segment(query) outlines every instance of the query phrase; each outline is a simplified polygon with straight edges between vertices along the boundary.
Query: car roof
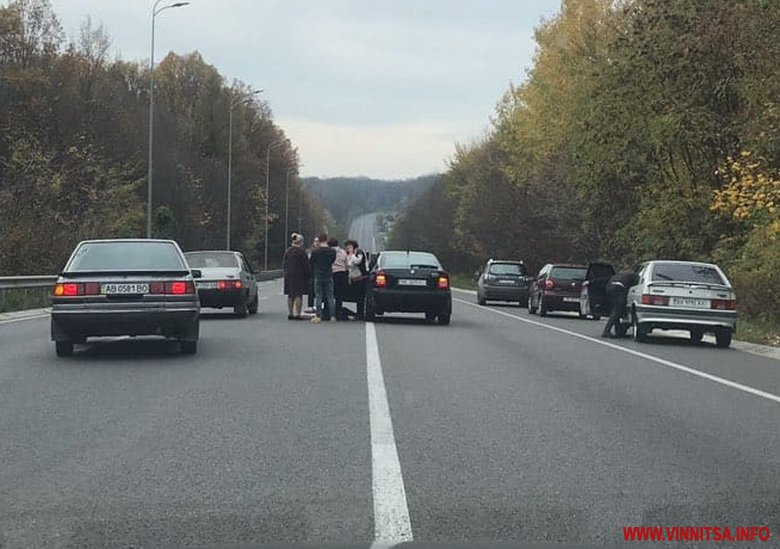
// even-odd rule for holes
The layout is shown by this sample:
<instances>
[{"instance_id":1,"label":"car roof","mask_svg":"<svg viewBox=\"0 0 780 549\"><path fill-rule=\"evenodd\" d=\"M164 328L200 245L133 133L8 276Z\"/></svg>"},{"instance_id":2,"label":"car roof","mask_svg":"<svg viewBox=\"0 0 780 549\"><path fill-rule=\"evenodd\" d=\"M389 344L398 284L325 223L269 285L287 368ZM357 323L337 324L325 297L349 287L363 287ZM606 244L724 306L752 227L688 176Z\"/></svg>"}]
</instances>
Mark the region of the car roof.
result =
<instances>
[{"instance_id":1,"label":"car roof","mask_svg":"<svg viewBox=\"0 0 780 549\"><path fill-rule=\"evenodd\" d=\"M555 267L559 267L580 268L586 268L589 266L584 264L566 263L549 263L550 266Z\"/></svg>"},{"instance_id":2,"label":"car roof","mask_svg":"<svg viewBox=\"0 0 780 549\"><path fill-rule=\"evenodd\" d=\"M511 264L524 264L524 260L509 260L495 259L491 259L487 262L492 264L496 263Z\"/></svg>"},{"instance_id":3,"label":"car roof","mask_svg":"<svg viewBox=\"0 0 780 549\"><path fill-rule=\"evenodd\" d=\"M79 244L96 243L169 243L178 245L176 241L168 239L157 239L135 238L120 238L116 239L94 239L86 240L79 242Z\"/></svg>"},{"instance_id":4,"label":"car roof","mask_svg":"<svg viewBox=\"0 0 780 549\"><path fill-rule=\"evenodd\" d=\"M194 250L185 252L185 255L194 254L200 254L204 253L215 254L226 254L237 255L239 252L228 250Z\"/></svg>"},{"instance_id":5,"label":"car roof","mask_svg":"<svg viewBox=\"0 0 780 549\"><path fill-rule=\"evenodd\" d=\"M684 260L652 260L645 263L646 264L675 264L684 265L707 266L713 266L717 267L717 264L709 262L690 261Z\"/></svg>"},{"instance_id":6,"label":"car roof","mask_svg":"<svg viewBox=\"0 0 780 549\"><path fill-rule=\"evenodd\" d=\"M407 253L411 254L415 253L422 254L426 254L434 256L436 255L432 252L419 250L386 250L378 253L381 254L407 254Z\"/></svg>"}]
</instances>

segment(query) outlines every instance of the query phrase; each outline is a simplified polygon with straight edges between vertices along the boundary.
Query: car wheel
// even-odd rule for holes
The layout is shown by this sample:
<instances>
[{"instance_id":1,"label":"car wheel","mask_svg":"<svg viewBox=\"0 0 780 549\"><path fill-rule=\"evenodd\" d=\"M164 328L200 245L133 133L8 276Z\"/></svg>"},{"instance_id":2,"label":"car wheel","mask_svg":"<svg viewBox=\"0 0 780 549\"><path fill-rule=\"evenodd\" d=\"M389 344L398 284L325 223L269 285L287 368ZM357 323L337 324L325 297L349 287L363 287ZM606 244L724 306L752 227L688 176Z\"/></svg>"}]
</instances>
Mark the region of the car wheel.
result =
<instances>
[{"instance_id":1,"label":"car wheel","mask_svg":"<svg viewBox=\"0 0 780 549\"><path fill-rule=\"evenodd\" d=\"M259 307L259 297L256 293L253 301L249 304L248 309L248 313L252 315L253 315L257 314Z\"/></svg>"},{"instance_id":2,"label":"car wheel","mask_svg":"<svg viewBox=\"0 0 780 549\"><path fill-rule=\"evenodd\" d=\"M645 324L639 323L635 314L632 316L633 334L633 339L638 342L642 343L647 341L647 336L649 332L648 328Z\"/></svg>"},{"instance_id":3,"label":"car wheel","mask_svg":"<svg viewBox=\"0 0 780 549\"><path fill-rule=\"evenodd\" d=\"M526 298L519 300L519 302L518 303L521 308L527 307L528 303L528 299Z\"/></svg>"},{"instance_id":4,"label":"car wheel","mask_svg":"<svg viewBox=\"0 0 780 549\"><path fill-rule=\"evenodd\" d=\"M485 298L478 294L477 299L478 304L481 306L485 306L487 302Z\"/></svg>"},{"instance_id":5,"label":"car wheel","mask_svg":"<svg viewBox=\"0 0 780 549\"><path fill-rule=\"evenodd\" d=\"M450 314L446 314L444 315L439 315L438 318L438 324L443 325L449 325L451 320L451 316Z\"/></svg>"},{"instance_id":6,"label":"car wheel","mask_svg":"<svg viewBox=\"0 0 780 549\"><path fill-rule=\"evenodd\" d=\"M432 322L435 321L437 317L435 313L427 313L426 312L425 317L428 322Z\"/></svg>"},{"instance_id":7,"label":"car wheel","mask_svg":"<svg viewBox=\"0 0 780 549\"><path fill-rule=\"evenodd\" d=\"M721 348L727 348L730 346L732 339L732 330L729 328L720 328L716 333L716 347Z\"/></svg>"},{"instance_id":8,"label":"car wheel","mask_svg":"<svg viewBox=\"0 0 780 549\"><path fill-rule=\"evenodd\" d=\"M529 314L535 314L536 312L536 307L533 306L533 301L531 297L529 296L527 303L528 311Z\"/></svg>"},{"instance_id":9,"label":"car wheel","mask_svg":"<svg viewBox=\"0 0 780 549\"><path fill-rule=\"evenodd\" d=\"M247 316L248 312L248 308L246 303L245 301L235 306L234 307L234 313L237 317L241 318L245 318Z\"/></svg>"},{"instance_id":10,"label":"car wheel","mask_svg":"<svg viewBox=\"0 0 780 549\"><path fill-rule=\"evenodd\" d=\"M56 341L55 344L56 355L59 357L67 357L72 355L74 350L74 343L67 341Z\"/></svg>"},{"instance_id":11,"label":"car wheel","mask_svg":"<svg viewBox=\"0 0 780 549\"><path fill-rule=\"evenodd\" d=\"M543 317L547 316L548 310L548 309L543 296L540 296L539 300L538 309L539 316Z\"/></svg>"},{"instance_id":12,"label":"car wheel","mask_svg":"<svg viewBox=\"0 0 780 549\"><path fill-rule=\"evenodd\" d=\"M690 330L690 341L695 344L697 344L701 342L703 338L704 333L703 330L699 329L694 329Z\"/></svg>"},{"instance_id":13,"label":"car wheel","mask_svg":"<svg viewBox=\"0 0 780 549\"><path fill-rule=\"evenodd\" d=\"M598 321L601 319L601 315L597 314L593 314L592 317L593 320Z\"/></svg>"},{"instance_id":14,"label":"car wheel","mask_svg":"<svg viewBox=\"0 0 780 549\"><path fill-rule=\"evenodd\" d=\"M197 353L197 347L198 341L191 341L180 341L180 349L182 354L191 355Z\"/></svg>"}]
</instances>

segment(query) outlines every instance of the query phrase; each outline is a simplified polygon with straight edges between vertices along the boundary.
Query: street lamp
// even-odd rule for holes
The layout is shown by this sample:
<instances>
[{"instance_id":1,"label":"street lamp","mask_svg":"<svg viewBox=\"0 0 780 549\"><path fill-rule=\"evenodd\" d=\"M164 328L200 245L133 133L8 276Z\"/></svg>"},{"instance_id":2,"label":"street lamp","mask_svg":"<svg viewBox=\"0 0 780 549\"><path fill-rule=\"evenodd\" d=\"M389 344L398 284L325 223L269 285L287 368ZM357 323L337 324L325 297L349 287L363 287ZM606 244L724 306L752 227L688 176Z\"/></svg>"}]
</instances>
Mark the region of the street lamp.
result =
<instances>
[{"instance_id":1,"label":"street lamp","mask_svg":"<svg viewBox=\"0 0 780 549\"><path fill-rule=\"evenodd\" d=\"M226 249L230 251L231 245L231 234L232 184L232 142L233 120L233 109L241 98L233 96L231 100L229 108L229 135L228 158L227 198L227 216L226 239ZM264 90L253 90L250 97L244 99L241 103L248 104L253 100L253 96L262 92Z\"/></svg>"},{"instance_id":2,"label":"street lamp","mask_svg":"<svg viewBox=\"0 0 780 549\"><path fill-rule=\"evenodd\" d=\"M284 242L285 247L289 236L289 192L290 174L297 172L298 168L288 168L286 175L286 182L285 205L285 221Z\"/></svg>"},{"instance_id":3,"label":"street lamp","mask_svg":"<svg viewBox=\"0 0 780 549\"><path fill-rule=\"evenodd\" d=\"M272 149L282 144L281 139L270 143L267 148L266 171L265 210L265 223L264 246L264 270L268 272L268 245L269 241L268 226L270 195L270 158Z\"/></svg>"},{"instance_id":4,"label":"street lamp","mask_svg":"<svg viewBox=\"0 0 780 549\"><path fill-rule=\"evenodd\" d=\"M152 238L152 200L153 178L153 137L154 105L154 70L155 24L156 16L168 9L183 7L189 5L189 2L176 2L162 7L158 7L162 0L156 0L153 6L152 12L151 31L150 79L149 127L148 163L147 208L147 238Z\"/></svg>"}]
</instances>

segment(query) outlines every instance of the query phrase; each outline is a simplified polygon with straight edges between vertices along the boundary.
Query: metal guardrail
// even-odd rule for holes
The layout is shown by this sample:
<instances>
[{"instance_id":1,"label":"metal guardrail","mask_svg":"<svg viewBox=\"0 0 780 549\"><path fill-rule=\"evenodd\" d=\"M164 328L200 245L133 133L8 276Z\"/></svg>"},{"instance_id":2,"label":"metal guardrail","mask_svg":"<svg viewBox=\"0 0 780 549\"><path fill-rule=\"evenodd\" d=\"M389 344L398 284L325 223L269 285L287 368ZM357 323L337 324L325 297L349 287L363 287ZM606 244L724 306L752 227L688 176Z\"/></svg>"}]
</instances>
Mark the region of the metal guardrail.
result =
<instances>
[{"instance_id":1,"label":"metal guardrail","mask_svg":"<svg viewBox=\"0 0 780 549\"><path fill-rule=\"evenodd\" d=\"M48 287L52 286L56 281L58 277L55 275L33 275L30 276L0 277L0 289L19 289ZM263 281L273 280L283 276L282 270L271 270L257 273L256 274L256 280Z\"/></svg>"}]
</instances>

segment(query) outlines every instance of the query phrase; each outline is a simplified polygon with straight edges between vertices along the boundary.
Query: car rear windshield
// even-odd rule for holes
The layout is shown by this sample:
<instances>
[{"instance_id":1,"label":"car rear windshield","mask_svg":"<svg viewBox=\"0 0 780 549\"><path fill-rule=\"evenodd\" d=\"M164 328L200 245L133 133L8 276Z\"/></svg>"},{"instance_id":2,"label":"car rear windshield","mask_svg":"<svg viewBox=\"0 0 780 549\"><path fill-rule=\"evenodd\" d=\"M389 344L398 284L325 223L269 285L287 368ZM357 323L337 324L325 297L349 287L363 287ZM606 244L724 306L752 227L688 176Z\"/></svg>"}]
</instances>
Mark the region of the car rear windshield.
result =
<instances>
[{"instance_id":1,"label":"car rear windshield","mask_svg":"<svg viewBox=\"0 0 780 549\"><path fill-rule=\"evenodd\" d=\"M183 271L188 270L176 246L168 242L93 242L81 244L66 269L69 272L108 271Z\"/></svg>"},{"instance_id":2,"label":"car rear windshield","mask_svg":"<svg viewBox=\"0 0 780 549\"><path fill-rule=\"evenodd\" d=\"M195 269L212 268L238 268L239 266L235 255L231 253L221 253L217 252L211 253L202 253L186 253L185 257L190 267Z\"/></svg>"},{"instance_id":3,"label":"car rear windshield","mask_svg":"<svg viewBox=\"0 0 780 549\"><path fill-rule=\"evenodd\" d=\"M380 256L379 264L381 268L391 269L398 268L427 268L440 269L441 265L438 260L433 254L420 252L412 252L408 253L404 252L383 252Z\"/></svg>"},{"instance_id":4,"label":"car rear windshield","mask_svg":"<svg viewBox=\"0 0 780 549\"><path fill-rule=\"evenodd\" d=\"M570 280L579 279L584 280L586 275L587 269L583 267L553 267L550 274L550 278L557 279Z\"/></svg>"},{"instance_id":5,"label":"car rear windshield","mask_svg":"<svg viewBox=\"0 0 780 549\"><path fill-rule=\"evenodd\" d=\"M525 266L521 264L511 263L494 263L490 266L489 273L495 275L508 275L525 276L526 272Z\"/></svg>"},{"instance_id":6,"label":"car rear windshield","mask_svg":"<svg viewBox=\"0 0 780 549\"><path fill-rule=\"evenodd\" d=\"M672 263L661 263L653 265L652 281L669 281L692 282L725 285L726 283L722 276L715 267L707 265L703 265Z\"/></svg>"}]
</instances>

